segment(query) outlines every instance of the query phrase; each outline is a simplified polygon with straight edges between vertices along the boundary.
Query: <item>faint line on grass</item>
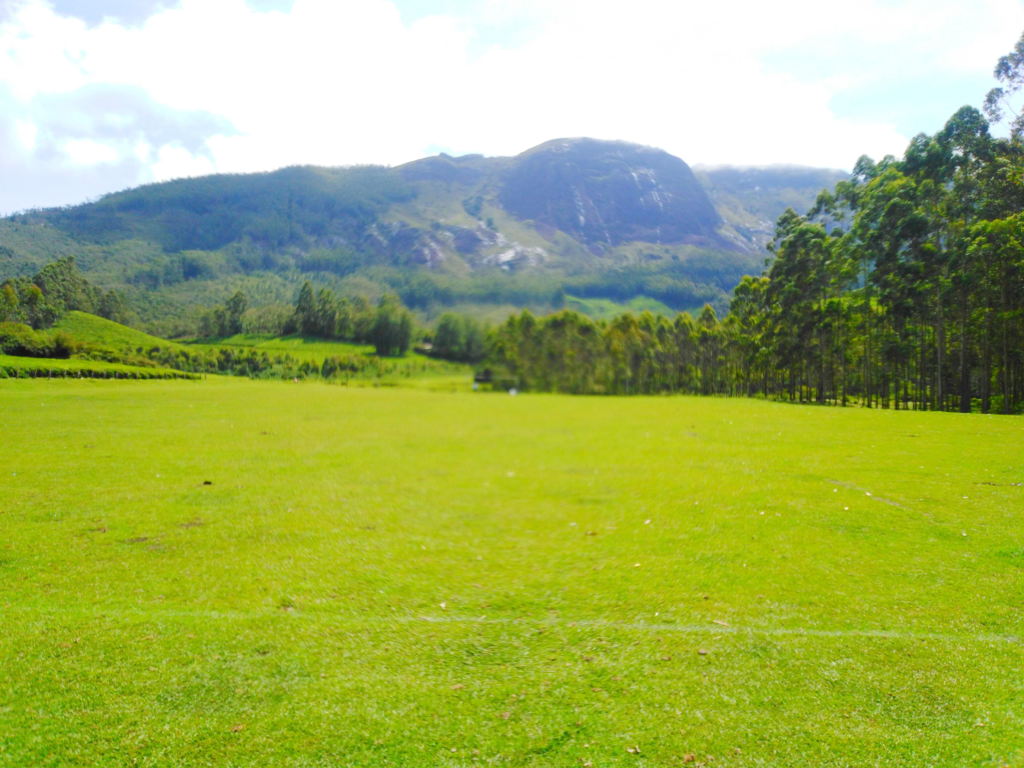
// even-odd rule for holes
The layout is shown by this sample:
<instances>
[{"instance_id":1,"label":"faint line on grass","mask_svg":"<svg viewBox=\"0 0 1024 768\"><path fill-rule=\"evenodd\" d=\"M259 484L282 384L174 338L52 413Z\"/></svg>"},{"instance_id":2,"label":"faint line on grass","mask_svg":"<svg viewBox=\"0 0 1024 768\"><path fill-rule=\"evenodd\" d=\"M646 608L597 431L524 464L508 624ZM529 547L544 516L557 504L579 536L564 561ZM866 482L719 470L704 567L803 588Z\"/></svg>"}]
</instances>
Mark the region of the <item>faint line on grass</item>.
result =
<instances>
[{"instance_id":1,"label":"faint line on grass","mask_svg":"<svg viewBox=\"0 0 1024 768\"><path fill-rule=\"evenodd\" d=\"M422 622L441 624L529 625L547 627L567 627L600 628L702 635L752 635L770 637L854 638L905 640L929 640L945 642L977 642L1019 644L1024 643L1024 638L1014 635L990 634L963 634L885 630L832 630L797 628L764 628L694 624L676 624L595 620L500 618L419 615L362 617L358 616L328 616L315 612L296 611L287 613L288 620L320 620L335 623L372 624L410 624ZM194 611L167 609L159 611L129 612L137 619L152 620L158 617L196 617L197 613L204 613L209 617L227 620L252 620L266 617L259 611ZM63 610L41 610L36 606L9 606L9 610L25 613L51 613L67 616ZM107 619L112 614L107 610Z\"/></svg>"},{"instance_id":2,"label":"faint line on grass","mask_svg":"<svg viewBox=\"0 0 1024 768\"><path fill-rule=\"evenodd\" d=\"M599 620L562 620L486 619L470 617L433 617L421 616L395 619L401 621L424 621L436 623L533 624L544 626L570 626L697 634L784 636L799 636L828 638L857 637L881 639L994 642L1017 644L1023 642L1019 636L992 634L964 634L904 632L891 630L822 630L798 628L753 628L698 625L681 625L658 623L619 622Z\"/></svg>"},{"instance_id":3,"label":"faint line on grass","mask_svg":"<svg viewBox=\"0 0 1024 768\"><path fill-rule=\"evenodd\" d=\"M874 500L902 509L906 510L907 508L897 502L871 494L866 489L858 487L850 483L827 479L826 478L825 482L840 486L848 489L866 493Z\"/></svg>"}]
</instances>

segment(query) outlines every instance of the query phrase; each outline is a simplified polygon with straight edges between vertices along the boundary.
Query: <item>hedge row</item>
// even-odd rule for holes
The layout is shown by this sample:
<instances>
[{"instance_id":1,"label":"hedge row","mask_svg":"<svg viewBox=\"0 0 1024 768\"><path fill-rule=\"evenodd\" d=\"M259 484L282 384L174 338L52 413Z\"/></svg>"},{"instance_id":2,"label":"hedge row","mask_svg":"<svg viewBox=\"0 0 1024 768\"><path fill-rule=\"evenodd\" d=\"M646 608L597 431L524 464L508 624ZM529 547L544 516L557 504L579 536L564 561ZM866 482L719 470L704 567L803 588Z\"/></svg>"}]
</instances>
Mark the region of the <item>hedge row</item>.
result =
<instances>
[{"instance_id":1,"label":"hedge row","mask_svg":"<svg viewBox=\"0 0 1024 768\"><path fill-rule=\"evenodd\" d=\"M0 378L79 378L132 380L199 379L198 375L174 371L137 369L133 370L102 369L85 367L73 369L62 367L54 367L46 365L24 366L0 364Z\"/></svg>"}]
</instances>

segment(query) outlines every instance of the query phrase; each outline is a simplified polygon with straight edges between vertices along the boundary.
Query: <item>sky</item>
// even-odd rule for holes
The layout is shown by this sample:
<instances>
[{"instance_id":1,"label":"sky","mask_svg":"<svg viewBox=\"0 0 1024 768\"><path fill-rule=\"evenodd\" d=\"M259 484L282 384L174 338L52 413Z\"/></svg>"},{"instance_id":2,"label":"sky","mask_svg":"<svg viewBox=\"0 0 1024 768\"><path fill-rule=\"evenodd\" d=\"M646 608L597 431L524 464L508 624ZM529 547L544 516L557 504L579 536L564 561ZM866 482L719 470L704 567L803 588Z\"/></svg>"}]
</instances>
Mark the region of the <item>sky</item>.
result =
<instances>
[{"instance_id":1,"label":"sky","mask_svg":"<svg viewBox=\"0 0 1024 768\"><path fill-rule=\"evenodd\" d=\"M900 154L915 133L934 133L964 103L979 106L991 86L994 64L1024 32L1024 0L627 0L0 0L0 213L79 202L138 184L217 172L253 172L293 165L401 164L433 153L513 155L552 138L581 136L626 140L662 148L693 164L795 164L850 169L860 155Z\"/></svg>"}]
</instances>

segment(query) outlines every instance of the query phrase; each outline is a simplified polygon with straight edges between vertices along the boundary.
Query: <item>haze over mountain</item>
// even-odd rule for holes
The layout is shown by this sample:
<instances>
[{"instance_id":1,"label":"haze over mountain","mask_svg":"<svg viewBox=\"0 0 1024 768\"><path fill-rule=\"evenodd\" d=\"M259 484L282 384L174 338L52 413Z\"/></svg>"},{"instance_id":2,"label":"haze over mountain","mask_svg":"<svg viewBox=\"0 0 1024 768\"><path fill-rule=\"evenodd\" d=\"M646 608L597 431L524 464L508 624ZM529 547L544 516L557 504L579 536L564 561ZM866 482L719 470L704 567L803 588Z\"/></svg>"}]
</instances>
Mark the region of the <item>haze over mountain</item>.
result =
<instances>
[{"instance_id":1,"label":"haze over mountain","mask_svg":"<svg viewBox=\"0 0 1024 768\"><path fill-rule=\"evenodd\" d=\"M398 292L409 305L426 312L442 306L552 305L561 295L626 302L642 297L675 309L695 309L707 301L723 310L733 287L744 274L759 274L774 221L788 205L806 211L819 191L845 176L839 172L790 168L699 168L695 173L684 161L658 149L627 143L580 138L553 140L512 158L434 156L396 167L293 167L262 174L205 176L130 189L76 207L29 212L0 222L0 278L30 273L55 256L75 254L83 271L98 284L126 289L149 325L165 320L175 308L212 305L240 286L258 303L291 302L297 285L307 277L349 293Z\"/></svg>"}]
</instances>

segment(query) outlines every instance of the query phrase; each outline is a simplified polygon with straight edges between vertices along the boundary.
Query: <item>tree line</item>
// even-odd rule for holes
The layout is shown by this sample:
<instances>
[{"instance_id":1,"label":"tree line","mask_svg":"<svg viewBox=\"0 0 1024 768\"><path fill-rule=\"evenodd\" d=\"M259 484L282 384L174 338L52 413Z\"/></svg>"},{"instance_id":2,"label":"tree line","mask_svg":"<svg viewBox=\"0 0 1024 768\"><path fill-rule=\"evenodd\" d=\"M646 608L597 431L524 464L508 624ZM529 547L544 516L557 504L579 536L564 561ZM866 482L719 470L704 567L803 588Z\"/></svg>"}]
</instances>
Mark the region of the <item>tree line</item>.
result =
<instances>
[{"instance_id":1,"label":"tree line","mask_svg":"<svg viewBox=\"0 0 1024 768\"><path fill-rule=\"evenodd\" d=\"M0 283L0 323L14 323L25 324L36 330L51 328L68 311L80 310L121 323L129 323L132 317L130 305L124 295L114 290L105 291L91 284L79 273L73 256L69 256L44 266L33 278L11 278Z\"/></svg>"},{"instance_id":2,"label":"tree line","mask_svg":"<svg viewBox=\"0 0 1024 768\"><path fill-rule=\"evenodd\" d=\"M395 295L385 295L375 305L364 297L337 297L332 290L325 288L316 291L310 281L306 281L300 289L294 309L291 314L270 323L269 331L286 335L297 334L329 340L335 340L374 345L377 355L390 357L404 355L411 346L416 325L412 315ZM245 330L243 321L248 309L248 300L244 291L237 291L225 304L207 311L200 317L199 334L203 338L226 337L241 333Z\"/></svg>"},{"instance_id":3,"label":"tree line","mask_svg":"<svg viewBox=\"0 0 1024 768\"><path fill-rule=\"evenodd\" d=\"M539 319L526 312L508 319L489 339L487 361L490 374L502 385L545 391L612 394L670 392L757 396L797 401L903 409L1020 413L1024 404L1024 118L1011 121L1008 137L995 137L991 127L1002 120L1004 106L1024 85L1024 36L1013 51L999 62L995 74L1002 84L987 97L984 112L967 106L958 111L938 134L915 136L902 158L859 159L850 179L821 194L806 216L789 209L777 222L770 265L760 277L745 276L734 291L727 316L720 321L709 305L696 318L623 315L607 323L595 323L573 312L563 312Z\"/></svg>"},{"instance_id":4,"label":"tree line","mask_svg":"<svg viewBox=\"0 0 1024 768\"><path fill-rule=\"evenodd\" d=\"M671 319L645 312L598 323L569 310L538 319L528 312L511 317L487 338L487 372L501 385L525 390L617 394L684 393L758 396L804 402L865 405L886 408L1019 413L1024 407L1024 149L1018 136L994 139L981 112L964 108L935 137L917 136L902 159L859 160L851 179L824 193L806 217L789 210L777 222L771 266L759 277L745 276L735 289L727 317L720 320L709 305L695 318L685 312Z\"/></svg>"}]
</instances>

